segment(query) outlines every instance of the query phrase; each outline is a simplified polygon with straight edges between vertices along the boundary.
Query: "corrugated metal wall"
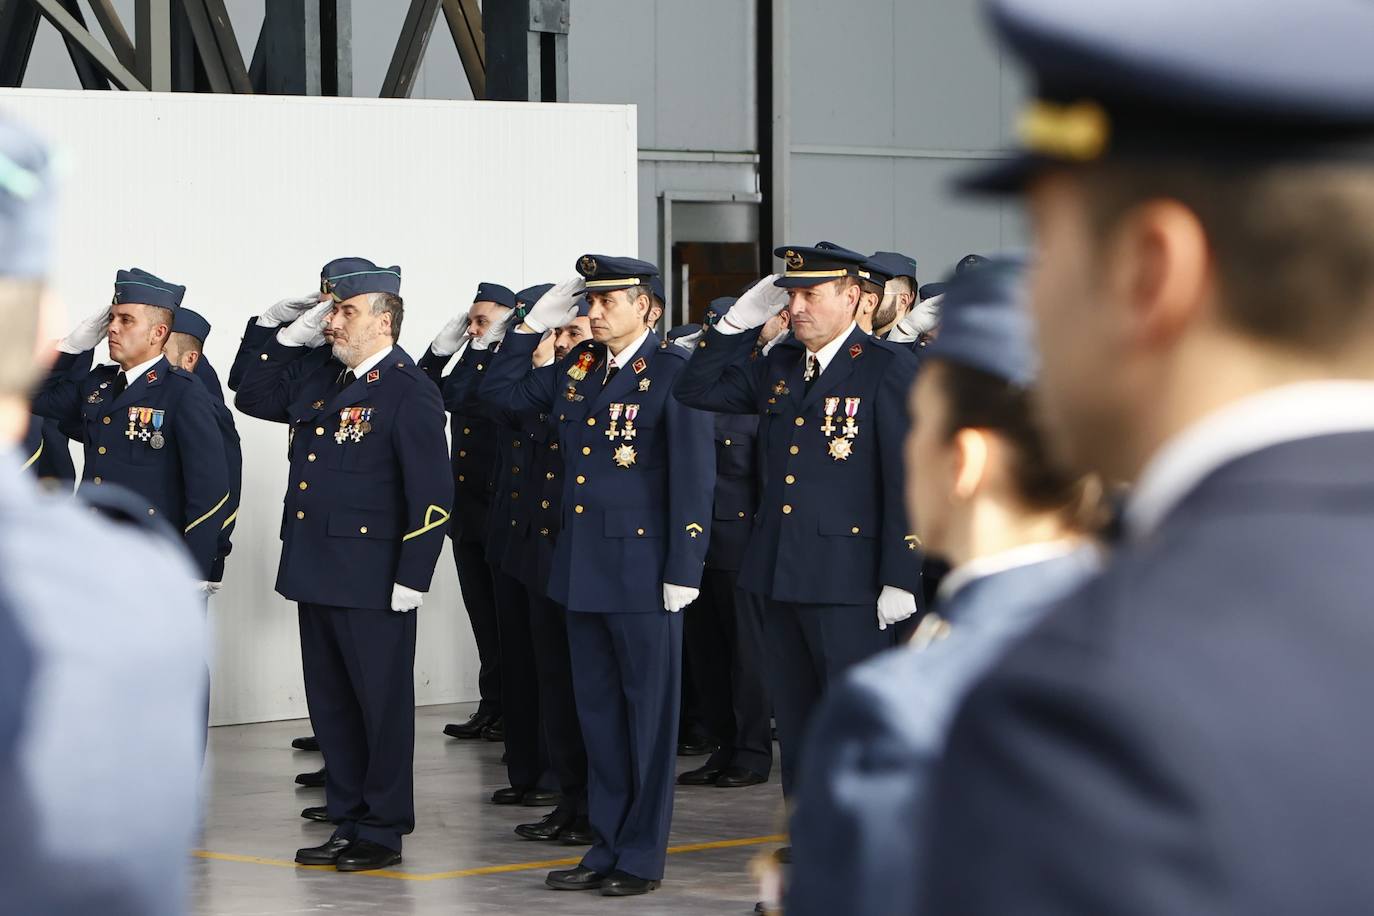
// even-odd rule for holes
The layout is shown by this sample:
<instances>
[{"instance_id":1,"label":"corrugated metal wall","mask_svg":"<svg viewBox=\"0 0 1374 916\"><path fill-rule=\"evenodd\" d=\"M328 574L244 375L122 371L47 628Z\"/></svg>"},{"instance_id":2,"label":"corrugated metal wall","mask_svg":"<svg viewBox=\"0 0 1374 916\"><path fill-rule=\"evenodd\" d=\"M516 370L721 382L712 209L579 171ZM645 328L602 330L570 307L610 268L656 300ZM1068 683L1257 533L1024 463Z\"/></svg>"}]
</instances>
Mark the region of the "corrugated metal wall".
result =
<instances>
[{"instance_id":1,"label":"corrugated metal wall","mask_svg":"<svg viewBox=\"0 0 1374 916\"><path fill-rule=\"evenodd\" d=\"M479 281L492 278L517 286L567 277L583 250L626 250L636 239L635 111L627 106L585 106L273 97L73 93L16 90L0 92L0 103L57 141L69 159L63 192L57 288L75 319L109 303L115 269L138 265L188 287L186 302L215 326L205 352L224 377L247 320L275 301L317 289L320 266L335 256L359 255L402 266L406 315L400 344L417 359L442 324L467 305ZM244 496L224 591L211 602L217 640L212 720L218 724L304 715L295 607L274 594L282 495L286 487L286 427L239 416L245 459ZM420 620L416 699L423 704L476 698L476 659L447 544ZM109 562L111 575L137 587L158 588L159 571L120 568L117 553L73 562Z\"/></svg>"}]
</instances>

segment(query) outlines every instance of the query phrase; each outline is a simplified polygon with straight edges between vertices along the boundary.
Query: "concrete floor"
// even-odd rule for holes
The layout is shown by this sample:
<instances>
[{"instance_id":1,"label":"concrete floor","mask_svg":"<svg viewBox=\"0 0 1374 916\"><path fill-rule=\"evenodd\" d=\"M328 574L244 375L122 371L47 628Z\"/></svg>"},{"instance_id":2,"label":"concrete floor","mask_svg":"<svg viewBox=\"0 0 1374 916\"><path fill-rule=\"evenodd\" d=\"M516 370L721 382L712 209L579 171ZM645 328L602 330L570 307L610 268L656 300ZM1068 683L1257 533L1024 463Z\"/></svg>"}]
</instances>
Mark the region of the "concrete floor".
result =
<instances>
[{"instance_id":1,"label":"concrete floor","mask_svg":"<svg viewBox=\"0 0 1374 916\"><path fill-rule=\"evenodd\" d=\"M525 841L512 833L516 824L538 820L548 809L493 806L487 798L506 783L500 745L484 741L456 741L441 735L445 723L466 720L472 705L418 708L415 769L417 828L405 841L404 863L387 872L344 874L328 869L298 867L291 861L297 848L325 841L330 827L300 819L300 808L323 803L323 791L294 787L294 774L320 767L320 755L291 750L290 739L310 732L308 722L295 721L211 729L209 794L204 838L193 863L193 912L207 916L258 916L323 912L354 914L525 914L545 909L556 914L602 914L618 908L642 915L752 913L757 890L749 868L752 859L779 846L782 803L776 768L771 783L746 789L678 788L664 886L647 896L626 899L604 898L593 892L554 892L541 884L547 870L575 865L583 848ZM679 758L679 771L701 765L705 758Z\"/></svg>"}]
</instances>

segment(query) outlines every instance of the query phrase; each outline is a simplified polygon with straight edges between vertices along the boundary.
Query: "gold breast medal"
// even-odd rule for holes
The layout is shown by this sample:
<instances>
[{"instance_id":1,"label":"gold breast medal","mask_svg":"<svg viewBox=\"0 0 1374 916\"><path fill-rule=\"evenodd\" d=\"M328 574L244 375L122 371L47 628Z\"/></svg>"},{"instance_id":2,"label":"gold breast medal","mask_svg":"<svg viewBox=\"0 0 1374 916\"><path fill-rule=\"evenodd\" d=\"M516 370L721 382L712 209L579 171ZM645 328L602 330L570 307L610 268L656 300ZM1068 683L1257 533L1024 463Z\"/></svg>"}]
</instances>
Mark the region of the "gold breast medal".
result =
<instances>
[{"instance_id":1,"label":"gold breast medal","mask_svg":"<svg viewBox=\"0 0 1374 916\"><path fill-rule=\"evenodd\" d=\"M845 419L838 435L828 439L828 451L833 460L840 461L846 460L853 454L853 443L859 432L856 417L861 401L858 397L844 397ZM838 408L840 398L827 398L825 402L826 421L821 430L827 437L831 437L836 431L833 420L834 413Z\"/></svg>"},{"instance_id":2,"label":"gold breast medal","mask_svg":"<svg viewBox=\"0 0 1374 916\"><path fill-rule=\"evenodd\" d=\"M341 409L339 414L340 422L339 428L334 435L337 444L343 444L348 441L359 442L364 435L371 431L372 427L370 420L373 411L372 407L350 407Z\"/></svg>"},{"instance_id":3,"label":"gold breast medal","mask_svg":"<svg viewBox=\"0 0 1374 916\"><path fill-rule=\"evenodd\" d=\"M637 459L637 453L635 448L629 441L636 437L638 430L633 426L640 408L639 404L611 404L612 426L623 409L625 421L624 427L617 434L622 440L613 453L614 462L621 468L629 468L634 465Z\"/></svg>"},{"instance_id":4,"label":"gold breast medal","mask_svg":"<svg viewBox=\"0 0 1374 916\"><path fill-rule=\"evenodd\" d=\"M595 354L588 350L581 353L575 363L567 369L567 374L572 380L568 385L564 394L565 399L570 402L582 401L583 397L576 392L576 383L586 378L595 361Z\"/></svg>"}]
</instances>

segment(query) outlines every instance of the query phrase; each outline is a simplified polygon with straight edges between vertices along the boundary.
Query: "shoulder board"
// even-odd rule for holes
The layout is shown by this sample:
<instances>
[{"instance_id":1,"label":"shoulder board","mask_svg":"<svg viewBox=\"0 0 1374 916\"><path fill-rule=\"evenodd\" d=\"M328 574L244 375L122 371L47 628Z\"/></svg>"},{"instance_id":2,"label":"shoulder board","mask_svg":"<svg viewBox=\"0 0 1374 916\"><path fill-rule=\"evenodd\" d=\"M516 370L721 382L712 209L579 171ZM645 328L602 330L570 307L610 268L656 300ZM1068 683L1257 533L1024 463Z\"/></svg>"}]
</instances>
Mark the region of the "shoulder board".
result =
<instances>
[{"instance_id":1,"label":"shoulder board","mask_svg":"<svg viewBox=\"0 0 1374 916\"><path fill-rule=\"evenodd\" d=\"M883 338L871 337L868 343L876 350L884 351L894 354L900 354L906 357L914 358L914 355L909 344L903 343L892 342Z\"/></svg>"},{"instance_id":2,"label":"shoulder board","mask_svg":"<svg viewBox=\"0 0 1374 916\"><path fill-rule=\"evenodd\" d=\"M169 366L169 377L176 377L188 380L198 380L194 374L176 366Z\"/></svg>"},{"instance_id":3,"label":"shoulder board","mask_svg":"<svg viewBox=\"0 0 1374 916\"><path fill-rule=\"evenodd\" d=\"M683 348L672 343L668 343L667 346L662 346L656 351L657 355L664 355L673 357L684 361L690 359L691 353Z\"/></svg>"}]
</instances>

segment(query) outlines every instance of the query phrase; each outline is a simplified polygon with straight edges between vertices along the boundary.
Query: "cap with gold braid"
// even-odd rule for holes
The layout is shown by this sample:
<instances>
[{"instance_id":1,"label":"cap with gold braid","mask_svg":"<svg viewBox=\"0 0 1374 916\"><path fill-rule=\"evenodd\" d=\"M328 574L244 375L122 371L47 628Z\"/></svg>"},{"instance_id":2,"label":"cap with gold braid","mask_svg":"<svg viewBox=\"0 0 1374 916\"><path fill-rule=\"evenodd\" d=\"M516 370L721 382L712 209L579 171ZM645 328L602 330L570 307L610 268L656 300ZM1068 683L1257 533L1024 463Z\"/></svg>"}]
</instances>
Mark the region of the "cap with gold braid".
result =
<instances>
[{"instance_id":1,"label":"cap with gold braid","mask_svg":"<svg viewBox=\"0 0 1374 916\"><path fill-rule=\"evenodd\" d=\"M659 268L652 263L628 257L613 257L596 254L585 254L577 260L576 269L584 279L586 293L608 292L642 285L649 286L660 276Z\"/></svg>"},{"instance_id":2,"label":"cap with gold braid","mask_svg":"<svg viewBox=\"0 0 1374 916\"><path fill-rule=\"evenodd\" d=\"M872 268L866 256L826 241L812 247L792 246L775 249L774 255L784 260L785 270L775 285L785 288L798 288L815 286L845 276L851 276L867 279L873 279Z\"/></svg>"},{"instance_id":3,"label":"cap with gold braid","mask_svg":"<svg viewBox=\"0 0 1374 916\"><path fill-rule=\"evenodd\" d=\"M988 0L986 5L994 32L1028 70L1035 91L1018 120L1019 148L1011 158L966 176L959 183L965 190L1012 194L1045 169L1075 168L1102 161L1181 162L1251 165L1340 161L1374 163L1374 4L1358 0L1256 3L1252 0L1112 0Z\"/></svg>"}]
</instances>

